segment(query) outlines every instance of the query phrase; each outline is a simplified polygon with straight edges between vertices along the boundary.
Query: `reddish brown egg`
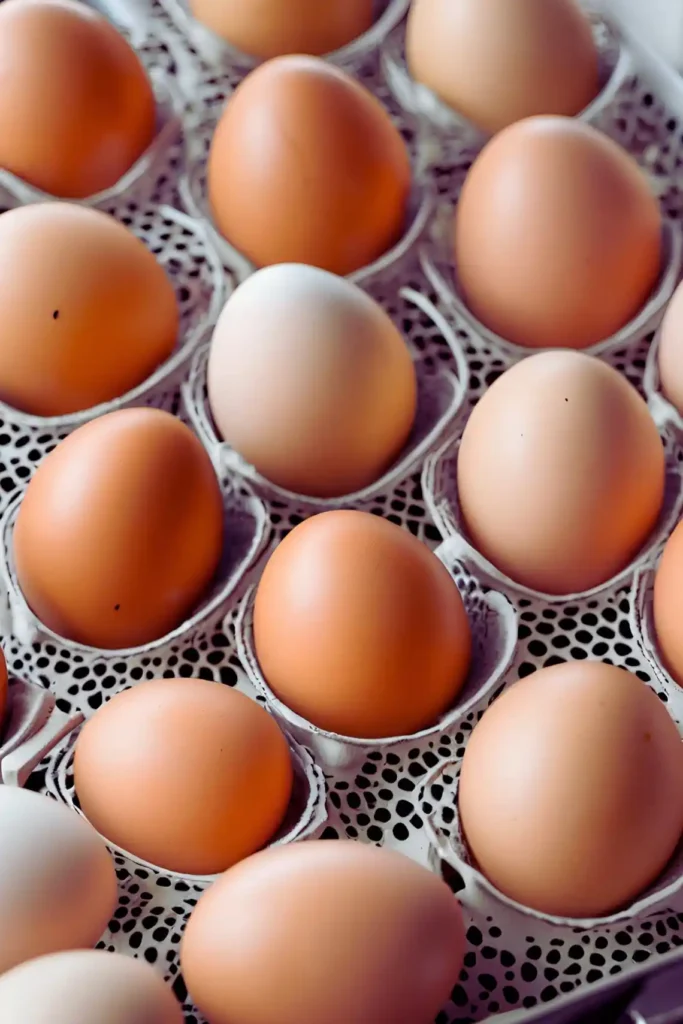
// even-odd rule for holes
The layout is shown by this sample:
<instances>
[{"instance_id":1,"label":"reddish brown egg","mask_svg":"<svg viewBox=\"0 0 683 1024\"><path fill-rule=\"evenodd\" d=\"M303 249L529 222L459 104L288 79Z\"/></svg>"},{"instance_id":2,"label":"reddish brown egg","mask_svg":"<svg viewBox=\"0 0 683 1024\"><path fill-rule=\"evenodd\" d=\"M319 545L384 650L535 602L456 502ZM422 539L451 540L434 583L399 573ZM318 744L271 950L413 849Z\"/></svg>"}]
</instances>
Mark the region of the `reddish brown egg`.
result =
<instances>
[{"instance_id":1,"label":"reddish brown egg","mask_svg":"<svg viewBox=\"0 0 683 1024\"><path fill-rule=\"evenodd\" d=\"M208 165L209 197L215 224L228 241L259 267L284 262L310 264L344 276L367 265L391 248L403 231L412 174L406 146L382 105L364 87L338 68L312 57L287 56L262 64L242 82L229 100L214 135Z\"/></svg>"},{"instance_id":2,"label":"reddish brown egg","mask_svg":"<svg viewBox=\"0 0 683 1024\"><path fill-rule=\"evenodd\" d=\"M43 203L12 210L0 216L0 307L3 311L2 343L0 347L0 398L17 409L40 416L56 416L80 411L121 396L145 380L172 352L178 335L179 312L173 285L151 251L127 228L102 212L66 203Z\"/></svg>"},{"instance_id":3,"label":"reddish brown egg","mask_svg":"<svg viewBox=\"0 0 683 1024\"><path fill-rule=\"evenodd\" d=\"M222 550L223 512L221 492L211 461L195 435L179 419L154 408L132 408L109 414L78 429L45 458L32 478L19 510L14 531L14 556L19 584L31 609L46 626L68 639L97 647L116 649L152 642L176 627L193 611L215 576Z\"/></svg>"},{"instance_id":4,"label":"reddish brown egg","mask_svg":"<svg viewBox=\"0 0 683 1024\"><path fill-rule=\"evenodd\" d=\"M0 165L47 193L64 198L82 198L113 186L131 167L151 143L155 130L156 112L154 94L146 74L135 52L114 27L91 7L68 0L5 0L0 10Z\"/></svg>"},{"instance_id":5,"label":"reddish brown egg","mask_svg":"<svg viewBox=\"0 0 683 1024\"><path fill-rule=\"evenodd\" d=\"M654 626L660 653L667 669L679 685L683 687L683 633L681 626L683 611L683 522L680 522L666 544L655 577L653 603Z\"/></svg>"}]
</instances>

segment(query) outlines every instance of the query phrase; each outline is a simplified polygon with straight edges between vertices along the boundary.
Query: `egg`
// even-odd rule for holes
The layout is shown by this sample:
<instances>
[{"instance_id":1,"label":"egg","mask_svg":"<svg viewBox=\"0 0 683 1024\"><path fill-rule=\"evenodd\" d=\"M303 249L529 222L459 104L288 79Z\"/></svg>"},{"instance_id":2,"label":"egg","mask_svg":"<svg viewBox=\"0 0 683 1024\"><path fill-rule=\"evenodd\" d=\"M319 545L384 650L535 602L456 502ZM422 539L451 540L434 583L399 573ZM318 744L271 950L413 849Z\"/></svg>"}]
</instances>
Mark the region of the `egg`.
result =
<instances>
[{"instance_id":1,"label":"egg","mask_svg":"<svg viewBox=\"0 0 683 1024\"><path fill-rule=\"evenodd\" d=\"M262 0L258 4L252 0L189 0L193 15L226 41L244 53L256 58L268 59L289 53L321 55L343 47L368 30L373 22L373 0L328 0L322 5L319 0L289 0L284 4L279 0Z\"/></svg>"},{"instance_id":2,"label":"egg","mask_svg":"<svg viewBox=\"0 0 683 1024\"><path fill-rule=\"evenodd\" d=\"M681 636L681 616L683 612L683 521L679 523L667 541L655 574L653 593L653 621L659 652L667 669L679 686L683 686L683 636Z\"/></svg>"},{"instance_id":3,"label":"egg","mask_svg":"<svg viewBox=\"0 0 683 1024\"><path fill-rule=\"evenodd\" d=\"M413 362L402 336L382 308L369 295L351 283L321 269L283 264L261 269L240 286L226 303L213 335L208 366L208 396L213 417L222 437L271 482L292 491L318 497L332 497L354 492L374 482L393 462L407 441L416 415L417 387Z\"/></svg>"},{"instance_id":4,"label":"egg","mask_svg":"<svg viewBox=\"0 0 683 1024\"><path fill-rule=\"evenodd\" d=\"M396 243L403 232L411 183L411 170L407 148L385 109L372 94L343 71L313 56L284 56L265 63L248 75L229 99L213 137L207 171L209 201L215 225L231 244L258 267L285 262L307 263L343 276L374 262Z\"/></svg>"},{"instance_id":5,"label":"egg","mask_svg":"<svg viewBox=\"0 0 683 1024\"><path fill-rule=\"evenodd\" d=\"M457 586L440 560L419 540L391 522L365 512L346 510L318 514L299 525L281 542L266 565L257 590L254 609L254 642L260 667L271 689L291 710L322 729L350 737L377 738L409 734L431 725L452 705L465 682L471 658L471 633L468 618Z\"/></svg>"},{"instance_id":6,"label":"egg","mask_svg":"<svg viewBox=\"0 0 683 1024\"><path fill-rule=\"evenodd\" d=\"M475 408L465 428L457 461L458 494L462 523L474 546L499 570L518 584L549 594L571 594L599 586L623 570L646 543L657 522L664 500L666 467L663 444L645 403L632 385L611 366L582 352L558 351L537 354L519 362L497 379Z\"/></svg>"},{"instance_id":7,"label":"egg","mask_svg":"<svg viewBox=\"0 0 683 1024\"><path fill-rule=\"evenodd\" d=\"M654 692L631 673L603 663L580 661L545 668L515 684L484 713L466 748L459 785L460 822L472 857L483 874L505 895L539 912L572 918L600 917L622 908L642 893L665 868L683 833L683 747L675 724Z\"/></svg>"},{"instance_id":8,"label":"egg","mask_svg":"<svg viewBox=\"0 0 683 1024\"><path fill-rule=\"evenodd\" d=\"M156 125L156 106L151 84L135 52L113 26L89 6L69 0L5 0L0 7L0 110L0 165L39 189L62 198L83 198L114 186L152 143Z\"/></svg>"},{"instance_id":9,"label":"egg","mask_svg":"<svg viewBox=\"0 0 683 1024\"><path fill-rule=\"evenodd\" d=\"M0 648L0 739L1 741L8 705L9 688L8 685L8 673L6 661L2 648Z\"/></svg>"},{"instance_id":10,"label":"egg","mask_svg":"<svg viewBox=\"0 0 683 1024\"><path fill-rule=\"evenodd\" d=\"M93 946L100 938L113 914L117 901L117 886L114 864L104 844L90 825L67 807L39 794L7 785L0 785L0 974L32 958L59 951ZM3 1024L7 1024L4 1000L0 997L3 1008Z\"/></svg>"},{"instance_id":11,"label":"egg","mask_svg":"<svg viewBox=\"0 0 683 1024\"><path fill-rule=\"evenodd\" d=\"M671 404L683 415L683 285L679 284L668 306L661 325L658 354L658 365L662 392Z\"/></svg>"},{"instance_id":12,"label":"egg","mask_svg":"<svg viewBox=\"0 0 683 1024\"><path fill-rule=\"evenodd\" d=\"M657 284L662 262L662 220L658 203L635 160L605 135L586 124L568 118L540 117L521 121L497 135L478 156L465 182L456 211L454 250L458 286L470 311L488 328L510 342L532 349L559 347L582 349L603 341L625 326L640 310Z\"/></svg>"},{"instance_id":13,"label":"egg","mask_svg":"<svg viewBox=\"0 0 683 1024\"><path fill-rule=\"evenodd\" d=\"M0 216L0 307L3 311L3 331L0 343L0 399L17 409L38 416L57 416L77 412L119 397L145 380L174 351L179 325L178 305L172 284L151 252L132 232L102 212L68 203L46 203L16 208Z\"/></svg>"},{"instance_id":14,"label":"egg","mask_svg":"<svg viewBox=\"0 0 683 1024\"><path fill-rule=\"evenodd\" d=\"M398 853L350 842L308 841L260 853L227 872L200 899L188 922L181 948L181 968L192 997L211 1024L259 1024L273 1020L281 1024L378 1024L379 1019L398 1024L431 1024L458 979L463 960L465 940L461 909L442 879Z\"/></svg>"},{"instance_id":15,"label":"egg","mask_svg":"<svg viewBox=\"0 0 683 1024\"><path fill-rule=\"evenodd\" d=\"M165 635L192 613L212 582L222 554L223 510L221 491L211 461L195 435L179 419L154 408L130 408L108 414L77 429L43 460L30 482L20 506L13 534L13 553L18 582L28 605L43 624L66 639L100 648L117 649L148 643Z\"/></svg>"},{"instance_id":16,"label":"egg","mask_svg":"<svg viewBox=\"0 0 683 1024\"><path fill-rule=\"evenodd\" d=\"M292 794L293 772L288 743L272 717L254 701L220 683L186 678L152 680L116 695L87 721L77 740L74 764L75 789L82 811L101 835L118 847L155 865L186 874L212 874L220 872L269 843L282 823Z\"/></svg>"},{"instance_id":17,"label":"egg","mask_svg":"<svg viewBox=\"0 0 683 1024\"><path fill-rule=\"evenodd\" d=\"M406 55L411 75L484 132L492 134L521 119L537 114L576 115L591 103L600 89L598 54L588 17L574 0L413 0L406 31Z\"/></svg>"},{"instance_id":18,"label":"egg","mask_svg":"<svg viewBox=\"0 0 683 1024\"><path fill-rule=\"evenodd\" d=\"M23 964L0 978L0 1003L3 1008L3 1024L89 1024L175 1024L183 1024L183 1013L171 990L151 966L141 960L99 950L81 950L54 954L35 959Z\"/></svg>"}]
</instances>

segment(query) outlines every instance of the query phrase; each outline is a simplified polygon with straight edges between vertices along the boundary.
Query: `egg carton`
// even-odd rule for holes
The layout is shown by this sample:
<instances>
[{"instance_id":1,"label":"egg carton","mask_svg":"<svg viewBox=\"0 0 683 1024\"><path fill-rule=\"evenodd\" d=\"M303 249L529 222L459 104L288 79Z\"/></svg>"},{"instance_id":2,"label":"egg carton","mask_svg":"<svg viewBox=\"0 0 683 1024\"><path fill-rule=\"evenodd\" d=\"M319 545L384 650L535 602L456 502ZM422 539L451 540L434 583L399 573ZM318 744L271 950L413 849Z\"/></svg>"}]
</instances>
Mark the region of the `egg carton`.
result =
<instances>
[{"instance_id":1,"label":"egg carton","mask_svg":"<svg viewBox=\"0 0 683 1024\"><path fill-rule=\"evenodd\" d=\"M511 1022L521 1021L531 1008L553 1003L560 1008L587 988L599 993L610 980L632 977L641 966L663 962L683 944L683 899L679 893L651 915L589 931L530 919L513 908L488 905L466 906L467 948L464 969L437 1024L458 1024L509 1011ZM4 648L11 673L50 691L61 714L91 714L114 693L151 677L198 676L223 682L263 702L239 662L235 632L240 594L236 590L226 611L207 614L190 636L179 636L163 648L126 655L85 654L55 637L43 636L26 643L4 630ZM442 872L457 892L461 881L435 854L429 838L421 788L429 772L448 762L460 763L470 733L492 695L488 695L444 731L409 742L396 749L364 749L361 763L327 769L327 820L315 833L327 838L348 837L393 847ZM644 654L635 631L628 583L624 581L583 598L552 603L516 592L507 595L519 619L517 649L502 686L541 667L571 658L599 658L630 669L655 688L662 701L671 707L669 691ZM612 134L649 169L667 216L677 221L683 213L683 86L632 39L627 39L635 69L622 88ZM147 959L170 980L185 1009L186 1024L202 1022L185 989L178 967L178 939L200 891L187 881L160 876L116 854L121 902L101 945ZM157 51L161 69L177 68L184 132L194 131L199 113L219 110L239 76L207 68L185 36L174 28L156 0L137 5L163 44ZM423 310L405 301L390 276L395 271L400 287L431 294L414 245L395 267L367 284L397 321L425 370L457 369L452 351ZM51 431L31 431L0 416L0 513L5 511L56 439ZM470 408L493 381L515 360L442 303L440 307L468 361L467 396L453 433L455 438ZM434 548L442 540L425 501L419 470L377 492L363 507L398 523ZM650 327L601 356L642 390ZM455 199L473 154L463 153L455 160L442 159L440 150L428 151L428 179L437 193ZM270 497L268 508L273 535L280 538L310 512L295 502ZM370 62L355 72L389 107L408 138L413 131ZM53 750L34 772L27 784L50 791L58 751ZM155 191L154 202L176 202L181 163L175 157L168 180Z\"/></svg>"}]
</instances>

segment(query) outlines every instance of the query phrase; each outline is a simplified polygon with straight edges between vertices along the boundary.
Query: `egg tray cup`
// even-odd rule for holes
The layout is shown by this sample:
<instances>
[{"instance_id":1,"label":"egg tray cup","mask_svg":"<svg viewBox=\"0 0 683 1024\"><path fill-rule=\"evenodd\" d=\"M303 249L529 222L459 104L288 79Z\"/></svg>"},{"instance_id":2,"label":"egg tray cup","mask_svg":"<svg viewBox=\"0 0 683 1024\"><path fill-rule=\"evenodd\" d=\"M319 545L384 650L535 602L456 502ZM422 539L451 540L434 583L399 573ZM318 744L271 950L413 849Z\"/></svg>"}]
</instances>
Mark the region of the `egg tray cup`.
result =
<instances>
[{"instance_id":1,"label":"egg tray cup","mask_svg":"<svg viewBox=\"0 0 683 1024\"><path fill-rule=\"evenodd\" d=\"M325 777L308 749L300 744L288 733L283 731L290 749L294 778L292 797L284 821L267 847L281 846L310 838L322 829L327 819ZM56 748L47 770L46 781L48 792L87 820L79 804L74 785L74 761L76 745L80 731L78 727ZM130 870L141 866L155 876L179 881L200 890L209 886L219 878L223 872L209 875L200 875L178 872L155 865L115 845L105 837L101 837L111 852L118 855Z\"/></svg>"},{"instance_id":2,"label":"egg tray cup","mask_svg":"<svg viewBox=\"0 0 683 1024\"><path fill-rule=\"evenodd\" d=\"M233 596L267 544L271 532L267 507L253 493L246 483L222 475L221 480L224 511L224 547L220 563L210 590L192 614L172 631L150 643L124 649L101 649L76 642L61 636L42 623L29 607L21 590L15 569L13 553L13 533L23 494L12 499L0 521L0 634L14 636L25 648L46 640L90 662L119 660L143 655L168 653L179 642L190 641L206 623L223 615Z\"/></svg>"},{"instance_id":3,"label":"egg tray cup","mask_svg":"<svg viewBox=\"0 0 683 1024\"><path fill-rule=\"evenodd\" d=\"M436 327L447 346L457 370L457 376L449 370L427 371L421 364L418 351L412 351L418 380L418 405L416 419L409 438L400 455L376 482L356 492L334 498L318 498L294 493L269 481L229 445L220 439L209 405L207 389L207 372L210 344L203 344L194 357L188 382L183 386L183 401L193 428L211 455L220 472L234 474L246 479L256 492L265 498L312 511L329 510L370 503L375 497L391 491L397 484L419 468L427 454L436 448L445 434L454 424L465 400L469 373L466 360L455 334L435 307L423 296L411 289L401 289L400 297L423 312L427 320Z\"/></svg>"},{"instance_id":4,"label":"egg tray cup","mask_svg":"<svg viewBox=\"0 0 683 1024\"><path fill-rule=\"evenodd\" d=\"M615 590L629 583L637 571L649 561L666 540L683 513L683 478L677 456L680 448L665 432L662 439L667 449L667 456L664 500L657 524L642 548L622 571L603 583L582 592L558 595L540 592L516 582L495 567L470 541L463 523L459 503L457 481L457 466L460 438L447 440L438 451L427 458L423 467L422 484L425 501L431 516L442 536L449 538L458 557L467 558L477 578L486 586L493 586L507 594L512 594L551 605L571 604L588 600L608 590Z\"/></svg>"},{"instance_id":5,"label":"egg tray cup","mask_svg":"<svg viewBox=\"0 0 683 1024\"><path fill-rule=\"evenodd\" d=\"M656 569L661 551L654 553L647 564L640 568L633 578L629 599L629 618L631 631L642 658L647 666L660 697L666 704L683 738L683 690L675 681L666 667L659 648L654 622L653 600Z\"/></svg>"},{"instance_id":6,"label":"egg tray cup","mask_svg":"<svg viewBox=\"0 0 683 1024\"><path fill-rule=\"evenodd\" d=\"M431 844L431 863L434 870L441 871L443 862L458 875L463 885L456 895L463 906L476 908L479 913L494 915L495 919L502 917L520 932L532 926L522 918L533 919L557 929L570 928L575 932L589 931L646 918L665 906L683 890L683 840L669 863L655 883L623 908L601 917L587 918L570 918L548 914L523 905L497 889L477 867L463 834L458 811L458 790L461 761L454 760L441 763L425 778L422 793L422 809L426 828Z\"/></svg>"},{"instance_id":7,"label":"egg tray cup","mask_svg":"<svg viewBox=\"0 0 683 1024\"><path fill-rule=\"evenodd\" d=\"M238 656L250 683L287 730L310 746L319 762L326 767L345 768L363 763L368 750L385 750L443 734L483 699L491 695L501 683L514 658L517 638L517 617L512 605L503 595L480 587L469 571L468 566L454 555L451 543L447 541L437 549L436 554L457 586L463 601L472 632L472 660L467 679L453 706L432 725L413 734L380 739L347 737L319 728L295 713L276 697L261 672L255 648L253 618L256 587L251 587L243 598L235 625Z\"/></svg>"},{"instance_id":8,"label":"egg tray cup","mask_svg":"<svg viewBox=\"0 0 683 1024\"><path fill-rule=\"evenodd\" d=\"M180 314L178 335L174 351L146 379L120 397L77 412L57 416L45 417L24 412L0 400L0 419L28 430L42 433L49 432L61 437L87 422L120 409L136 406L152 406L170 409L176 406L181 382L186 378L191 360L207 329L215 324L231 286L202 224L171 206L141 207L134 203L127 211L123 221L154 255L167 274L175 290Z\"/></svg>"},{"instance_id":9,"label":"egg tray cup","mask_svg":"<svg viewBox=\"0 0 683 1024\"><path fill-rule=\"evenodd\" d=\"M23 786L34 769L52 749L60 743L66 735L82 723L83 714L68 714L58 709L56 697L41 686L15 678L10 678L6 711L0 729L0 784Z\"/></svg>"}]
</instances>

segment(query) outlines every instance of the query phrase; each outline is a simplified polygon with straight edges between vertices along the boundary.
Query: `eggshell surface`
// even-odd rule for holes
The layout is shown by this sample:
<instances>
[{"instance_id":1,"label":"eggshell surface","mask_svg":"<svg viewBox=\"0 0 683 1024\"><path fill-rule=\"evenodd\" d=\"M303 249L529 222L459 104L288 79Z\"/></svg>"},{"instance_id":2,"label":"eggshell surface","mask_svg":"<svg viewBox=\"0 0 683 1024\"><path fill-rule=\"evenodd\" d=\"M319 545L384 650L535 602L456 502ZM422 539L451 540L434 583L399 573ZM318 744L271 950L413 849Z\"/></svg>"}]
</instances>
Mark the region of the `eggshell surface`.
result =
<instances>
[{"instance_id":1,"label":"eggshell surface","mask_svg":"<svg viewBox=\"0 0 683 1024\"><path fill-rule=\"evenodd\" d=\"M380 101L346 73L315 57L285 56L266 62L246 77L228 101L213 138L208 165L208 194L215 226L233 246L257 266L293 262L313 265L343 276L374 262L397 242L404 228L411 181L410 162L406 146Z\"/></svg>"},{"instance_id":2,"label":"eggshell surface","mask_svg":"<svg viewBox=\"0 0 683 1024\"><path fill-rule=\"evenodd\" d=\"M599 91L598 54L589 20L574 0L464 0L413 0L406 33L406 54L411 75L434 92L449 106L487 133L494 133L519 120L536 114L576 115L591 103Z\"/></svg>"},{"instance_id":3,"label":"eggshell surface","mask_svg":"<svg viewBox=\"0 0 683 1024\"><path fill-rule=\"evenodd\" d=\"M85 198L115 185L151 144L155 131L156 112L154 95L145 71L133 49L105 18L88 6L68 0L4 0L0 14L0 165L39 189L62 198Z\"/></svg>"},{"instance_id":4,"label":"eggshell surface","mask_svg":"<svg viewBox=\"0 0 683 1024\"><path fill-rule=\"evenodd\" d=\"M268 843L277 831L287 811L294 779L288 743L272 717L254 701L222 684L199 679L157 679L120 693L96 712L85 725L77 741L74 765L76 791L82 811L100 834L119 847L157 866L188 874L211 874L221 872Z\"/></svg>"},{"instance_id":5,"label":"eggshell surface","mask_svg":"<svg viewBox=\"0 0 683 1024\"><path fill-rule=\"evenodd\" d=\"M318 268L282 264L258 271L235 291L225 307L214 332L208 367L208 393L213 416L223 438L270 481L293 492L320 497L341 496L375 482L400 453L410 433L416 413L417 387L414 366L405 342L387 314L369 295L350 283Z\"/></svg>"},{"instance_id":6,"label":"eggshell surface","mask_svg":"<svg viewBox=\"0 0 683 1024\"><path fill-rule=\"evenodd\" d=\"M666 543L655 577L653 596L653 613L655 632L660 653L666 668L680 686L683 686L683 637L681 633L681 616L683 612L683 523L680 522Z\"/></svg>"},{"instance_id":7,"label":"eggshell surface","mask_svg":"<svg viewBox=\"0 0 683 1024\"><path fill-rule=\"evenodd\" d=\"M574 918L603 916L629 903L652 884L671 858L683 831L683 747L673 720L652 690L629 672L601 663L580 661L545 668L515 684L484 713L466 748L459 785L460 818L467 843L478 867L501 892L519 902L544 913Z\"/></svg>"},{"instance_id":8,"label":"eggshell surface","mask_svg":"<svg viewBox=\"0 0 683 1024\"><path fill-rule=\"evenodd\" d=\"M189 920L181 948L181 967L192 997L212 1024L342 1024L375 1024L382 1019L397 1024L431 1024L458 978L464 954L464 929L459 905L441 879L399 854L356 843L311 841L260 853L227 872L200 900Z\"/></svg>"},{"instance_id":9,"label":"eggshell surface","mask_svg":"<svg viewBox=\"0 0 683 1024\"><path fill-rule=\"evenodd\" d=\"M683 288L679 284L669 304L662 322L659 342L658 359L661 387L664 395L682 416L683 414Z\"/></svg>"},{"instance_id":10,"label":"eggshell surface","mask_svg":"<svg viewBox=\"0 0 683 1024\"><path fill-rule=\"evenodd\" d=\"M0 978L0 1002L3 1008L3 1024L88 1024L174 1024L183 1024L182 1010L172 993L152 967L141 961L99 950L83 950L41 957L21 965Z\"/></svg>"},{"instance_id":11,"label":"eggshell surface","mask_svg":"<svg viewBox=\"0 0 683 1024\"><path fill-rule=\"evenodd\" d=\"M268 59L290 53L320 55L336 50L351 42L370 28L373 21L373 0L328 0L322 5L319 0L211 0L191 0L190 6L195 17L232 45L244 53L260 59Z\"/></svg>"},{"instance_id":12,"label":"eggshell surface","mask_svg":"<svg viewBox=\"0 0 683 1024\"><path fill-rule=\"evenodd\" d=\"M145 245L123 226L102 212L66 203L46 203L14 209L0 216L0 305L4 313L0 339L0 399L25 412L41 416L56 416L80 411L118 397L144 381L174 350L180 318L174 289L165 272Z\"/></svg>"},{"instance_id":13,"label":"eggshell surface","mask_svg":"<svg viewBox=\"0 0 683 1024\"><path fill-rule=\"evenodd\" d=\"M152 642L176 627L192 612L209 587L221 558L223 537L223 509L220 489L211 461L195 435L181 421L165 412L150 408L131 408L108 414L77 429L43 460L27 488L14 526L13 549L17 578L28 605L43 623L63 637L95 647L117 649Z\"/></svg>"},{"instance_id":14,"label":"eggshell surface","mask_svg":"<svg viewBox=\"0 0 683 1024\"><path fill-rule=\"evenodd\" d=\"M471 656L471 630L458 588L436 556L412 535L384 519L359 511L333 511L314 516L295 528L281 543L268 561L258 587L254 609L254 636L257 656L266 681L279 699L300 716L323 729L350 737L369 738L407 735L434 723L451 706L466 680Z\"/></svg>"},{"instance_id":15,"label":"eggshell surface","mask_svg":"<svg viewBox=\"0 0 683 1024\"><path fill-rule=\"evenodd\" d=\"M466 179L457 208L454 239L457 278L465 302L475 317L505 340L528 348L561 347L581 349L604 341L627 324L641 309L657 284L662 262L662 221L658 203L636 161L600 131L570 118L538 117L519 122L496 136L479 155Z\"/></svg>"},{"instance_id":16,"label":"eggshell surface","mask_svg":"<svg viewBox=\"0 0 683 1024\"><path fill-rule=\"evenodd\" d=\"M89 824L72 811L53 800L29 791L3 784L0 788L0 974L32 958L57 951L93 946L100 939L114 911L118 899L114 864L104 844Z\"/></svg>"},{"instance_id":17,"label":"eggshell surface","mask_svg":"<svg viewBox=\"0 0 683 1024\"><path fill-rule=\"evenodd\" d=\"M603 584L626 567L644 545L658 521L664 498L666 468L664 447L644 401L628 381L606 363L581 353L565 351L540 353L519 362L497 379L475 408L464 431L457 462L458 495L463 526L476 548L498 569L518 584L549 594L578 593Z\"/></svg>"}]
</instances>

